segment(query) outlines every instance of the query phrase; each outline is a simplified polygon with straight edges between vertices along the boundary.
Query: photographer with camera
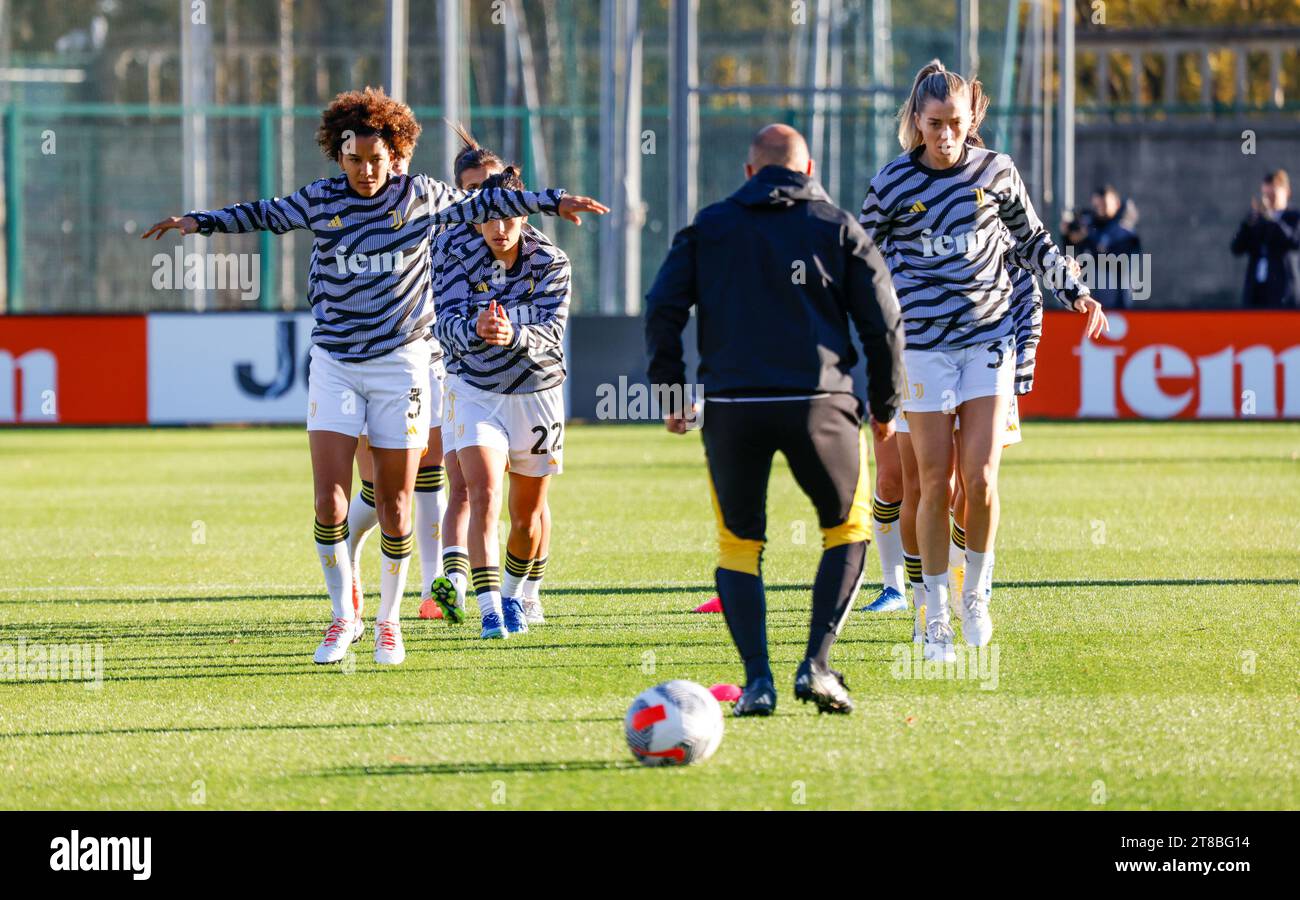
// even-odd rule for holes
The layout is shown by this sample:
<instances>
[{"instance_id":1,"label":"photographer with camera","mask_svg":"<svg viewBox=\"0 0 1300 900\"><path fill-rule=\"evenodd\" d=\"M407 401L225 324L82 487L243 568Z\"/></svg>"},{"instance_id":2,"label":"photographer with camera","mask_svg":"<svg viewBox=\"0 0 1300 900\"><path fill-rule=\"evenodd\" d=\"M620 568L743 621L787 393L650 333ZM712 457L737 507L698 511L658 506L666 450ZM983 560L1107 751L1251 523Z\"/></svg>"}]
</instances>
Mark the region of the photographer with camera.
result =
<instances>
[{"instance_id":1,"label":"photographer with camera","mask_svg":"<svg viewBox=\"0 0 1300 900\"><path fill-rule=\"evenodd\" d=\"M1141 253L1141 242L1136 232L1138 210L1131 198L1122 198L1114 185L1106 184L1096 189L1091 195L1091 210L1068 211L1063 218L1062 229L1065 245L1075 248L1076 255L1086 253L1094 257L1093 271L1097 273L1113 271L1114 267L1102 265L1101 256L1105 254L1128 255ZM1090 285L1092 296L1106 308L1129 308L1132 304L1132 292L1129 286L1106 284Z\"/></svg>"},{"instance_id":2,"label":"photographer with camera","mask_svg":"<svg viewBox=\"0 0 1300 900\"><path fill-rule=\"evenodd\" d=\"M1231 244L1233 255L1246 255L1248 259L1243 292L1243 305L1248 308L1293 308L1297 306L1300 289L1300 211L1288 207L1290 193L1288 176L1285 170L1278 169L1267 174L1262 181L1260 195L1251 199L1251 211L1241 224Z\"/></svg>"}]
</instances>

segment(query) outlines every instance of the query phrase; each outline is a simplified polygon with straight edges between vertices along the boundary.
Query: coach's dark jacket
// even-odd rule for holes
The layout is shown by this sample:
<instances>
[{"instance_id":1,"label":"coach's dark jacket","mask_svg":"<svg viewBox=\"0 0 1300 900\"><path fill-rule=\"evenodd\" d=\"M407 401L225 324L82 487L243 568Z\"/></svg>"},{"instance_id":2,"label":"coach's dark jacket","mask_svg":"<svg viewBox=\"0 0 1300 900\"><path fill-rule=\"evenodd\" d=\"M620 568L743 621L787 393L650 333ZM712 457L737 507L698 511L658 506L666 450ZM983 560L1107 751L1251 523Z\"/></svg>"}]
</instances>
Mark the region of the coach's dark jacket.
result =
<instances>
[{"instance_id":1,"label":"coach's dark jacket","mask_svg":"<svg viewBox=\"0 0 1300 900\"><path fill-rule=\"evenodd\" d=\"M879 422L891 421L898 409L904 378L902 364L903 334L898 303L883 256L852 215L836 207L816 180L782 167L766 166L727 199L700 210L693 224L679 231L647 297L646 330L651 384L680 385L686 380L681 334L693 305L698 307L699 378L706 397L853 392L851 371L857 360L848 322L852 318L867 354L869 410Z\"/></svg>"},{"instance_id":2,"label":"coach's dark jacket","mask_svg":"<svg viewBox=\"0 0 1300 900\"><path fill-rule=\"evenodd\" d=\"M1231 250L1234 255L1246 255L1248 260L1244 281L1243 305L1247 307L1290 308L1300 304L1300 211L1287 208L1271 218L1255 213L1242 222L1231 244ZM1261 282L1257 278L1260 259L1266 260L1265 280Z\"/></svg>"}]
</instances>

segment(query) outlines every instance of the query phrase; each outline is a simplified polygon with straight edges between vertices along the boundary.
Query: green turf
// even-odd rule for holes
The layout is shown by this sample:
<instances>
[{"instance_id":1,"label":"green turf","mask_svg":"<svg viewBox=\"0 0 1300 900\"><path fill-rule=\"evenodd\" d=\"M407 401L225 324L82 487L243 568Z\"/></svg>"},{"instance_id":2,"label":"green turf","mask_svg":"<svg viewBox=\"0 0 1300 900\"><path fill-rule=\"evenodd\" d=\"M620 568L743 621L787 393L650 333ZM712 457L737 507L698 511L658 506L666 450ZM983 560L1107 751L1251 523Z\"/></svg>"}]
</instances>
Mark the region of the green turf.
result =
<instances>
[{"instance_id":1,"label":"green turf","mask_svg":"<svg viewBox=\"0 0 1300 900\"><path fill-rule=\"evenodd\" d=\"M1186 808L1295 808L1298 800L1297 647L1300 637L1300 426L1257 424L1028 424L1025 443L1006 454L995 601L998 682L893 678L894 648L911 646L908 614L852 617L835 652L859 706L851 718L821 717L794 702L788 689L806 637L809 585L819 549L815 518L782 464L775 471L769 506L769 628L782 705L772 720L727 721L721 749L708 764L683 770L647 770L633 764L622 740L622 716L633 695L660 680L737 681L741 673L721 617L688 613L712 594L713 528L698 436L677 438L648 427L573 427L566 439L567 470L552 489L555 536L544 596L549 624L507 643L478 641L475 627L418 621L407 598L407 664L382 671L371 659L369 638L350 667L314 667L310 657L329 614L311 541L311 498L305 435L298 430L0 431L0 651L19 642L102 644L103 689L65 682L0 681L0 807L79 808ZM377 548L365 560L367 581L377 582Z\"/></svg>"}]
</instances>

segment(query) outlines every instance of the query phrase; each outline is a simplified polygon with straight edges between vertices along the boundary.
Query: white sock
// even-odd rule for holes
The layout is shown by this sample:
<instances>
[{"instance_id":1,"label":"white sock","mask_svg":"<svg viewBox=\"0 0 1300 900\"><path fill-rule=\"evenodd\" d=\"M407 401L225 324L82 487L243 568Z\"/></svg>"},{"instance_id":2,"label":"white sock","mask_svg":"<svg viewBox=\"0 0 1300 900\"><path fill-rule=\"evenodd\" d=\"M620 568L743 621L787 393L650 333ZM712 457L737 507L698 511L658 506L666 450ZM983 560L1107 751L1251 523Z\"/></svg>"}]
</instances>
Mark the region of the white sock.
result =
<instances>
[{"instance_id":1,"label":"white sock","mask_svg":"<svg viewBox=\"0 0 1300 900\"><path fill-rule=\"evenodd\" d=\"M523 584L523 595L525 600L539 601L541 583L544 577L547 563L547 557L543 556L532 561L530 572Z\"/></svg>"},{"instance_id":2,"label":"white sock","mask_svg":"<svg viewBox=\"0 0 1300 900\"><path fill-rule=\"evenodd\" d=\"M965 564L966 538L964 529L953 520L950 527L950 539L949 568L962 568Z\"/></svg>"},{"instance_id":3,"label":"white sock","mask_svg":"<svg viewBox=\"0 0 1300 900\"><path fill-rule=\"evenodd\" d=\"M506 554L505 569L501 585L501 596L506 597L520 598L523 596L521 588L531 569L532 560L519 558L508 550Z\"/></svg>"},{"instance_id":4,"label":"white sock","mask_svg":"<svg viewBox=\"0 0 1300 900\"><path fill-rule=\"evenodd\" d=\"M373 484L362 480L362 488L353 499L348 509L349 551L356 573L360 573L361 550L366 539L378 525L378 516L374 505Z\"/></svg>"},{"instance_id":5,"label":"white sock","mask_svg":"<svg viewBox=\"0 0 1300 900\"><path fill-rule=\"evenodd\" d=\"M899 522L901 507L901 500L891 504L882 500L877 496L873 496L873 531L882 567L882 582L885 587L892 587L901 594L904 590L905 580L904 557Z\"/></svg>"},{"instance_id":6,"label":"white sock","mask_svg":"<svg viewBox=\"0 0 1300 900\"><path fill-rule=\"evenodd\" d=\"M443 573L441 527L446 507L445 470L443 466L430 466L418 470L414 496L414 529L416 534L420 560L421 577L420 588L422 600L428 597L430 582Z\"/></svg>"},{"instance_id":7,"label":"white sock","mask_svg":"<svg viewBox=\"0 0 1300 900\"><path fill-rule=\"evenodd\" d=\"M467 548L462 546L446 546L443 552L443 566L445 575L451 580L458 593L464 596L468 593L469 574L469 560Z\"/></svg>"},{"instance_id":8,"label":"white sock","mask_svg":"<svg viewBox=\"0 0 1300 900\"><path fill-rule=\"evenodd\" d=\"M945 572L937 575L922 574L926 596L925 604L927 612L927 624L937 621L949 622L948 598L949 590L948 574Z\"/></svg>"},{"instance_id":9,"label":"white sock","mask_svg":"<svg viewBox=\"0 0 1300 900\"><path fill-rule=\"evenodd\" d=\"M413 537L410 533L400 537L393 537L381 532L381 596L376 621L387 622L396 622L400 620L400 604L405 588L413 541Z\"/></svg>"},{"instance_id":10,"label":"white sock","mask_svg":"<svg viewBox=\"0 0 1300 900\"><path fill-rule=\"evenodd\" d=\"M965 554L966 570L966 579L965 583L970 589L983 591L987 588L991 589L992 572L994 560L994 554L991 550L981 553L967 549Z\"/></svg>"},{"instance_id":11,"label":"white sock","mask_svg":"<svg viewBox=\"0 0 1300 900\"><path fill-rule=\"evenodd\" d=\"M483 567L476 567L471 570L471 576L473 587L479 607L480 617L494 611L499 617L502 613L502 599L499 567L491 564Z\"/></svg>"},{"instance_id":12,"label":"white sock","mask_svg":"<svg viewBox=\"0 0 1300 900\"><path fill-rule=\"evenodd\" d=\"M334 618L352 619L352 571L348 540L348 526L346 522L335 525L325 525L315 522L316 550L321 563Z\"/></svg>"}]
</instances>

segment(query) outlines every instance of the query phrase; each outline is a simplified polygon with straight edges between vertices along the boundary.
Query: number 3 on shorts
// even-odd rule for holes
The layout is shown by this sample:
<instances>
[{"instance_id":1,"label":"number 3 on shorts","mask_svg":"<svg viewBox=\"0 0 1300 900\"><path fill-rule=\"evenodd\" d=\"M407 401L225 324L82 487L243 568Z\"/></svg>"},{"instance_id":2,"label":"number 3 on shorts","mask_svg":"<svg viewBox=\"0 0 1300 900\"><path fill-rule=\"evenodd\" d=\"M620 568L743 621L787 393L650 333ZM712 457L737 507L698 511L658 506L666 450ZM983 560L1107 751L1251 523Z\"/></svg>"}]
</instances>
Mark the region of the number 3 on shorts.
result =
<instances>
[{"instance_id":1,"label":"number 3 on shorts","mask_svg":"<svg viewBox=\"0 0 1300 900\"><path fill-rule=\"evenodd\" d=\"M1005 351L1004 342L1001 341L991 344L986 348L988 352L994 355L994 359L986 365L988 369L999 369L1003 366Z\"/></svg>"},{"instance_id":2,"label":"number 3 on shorts","mask_svg":"<svg viewBox=\"0 0 1300 900\"><path fill-rule=\"evenodd\" d=\"M561 440L563 432L563 423L557 422L551 424L549 431L545 425L534 426L531 430L538 437L531 450L532 454L539 455L544 455L548 453L554 453L562 450ZM545 446L547 438L553 431L552 446L548 450Z\"/></svg>"}]
</instances>

